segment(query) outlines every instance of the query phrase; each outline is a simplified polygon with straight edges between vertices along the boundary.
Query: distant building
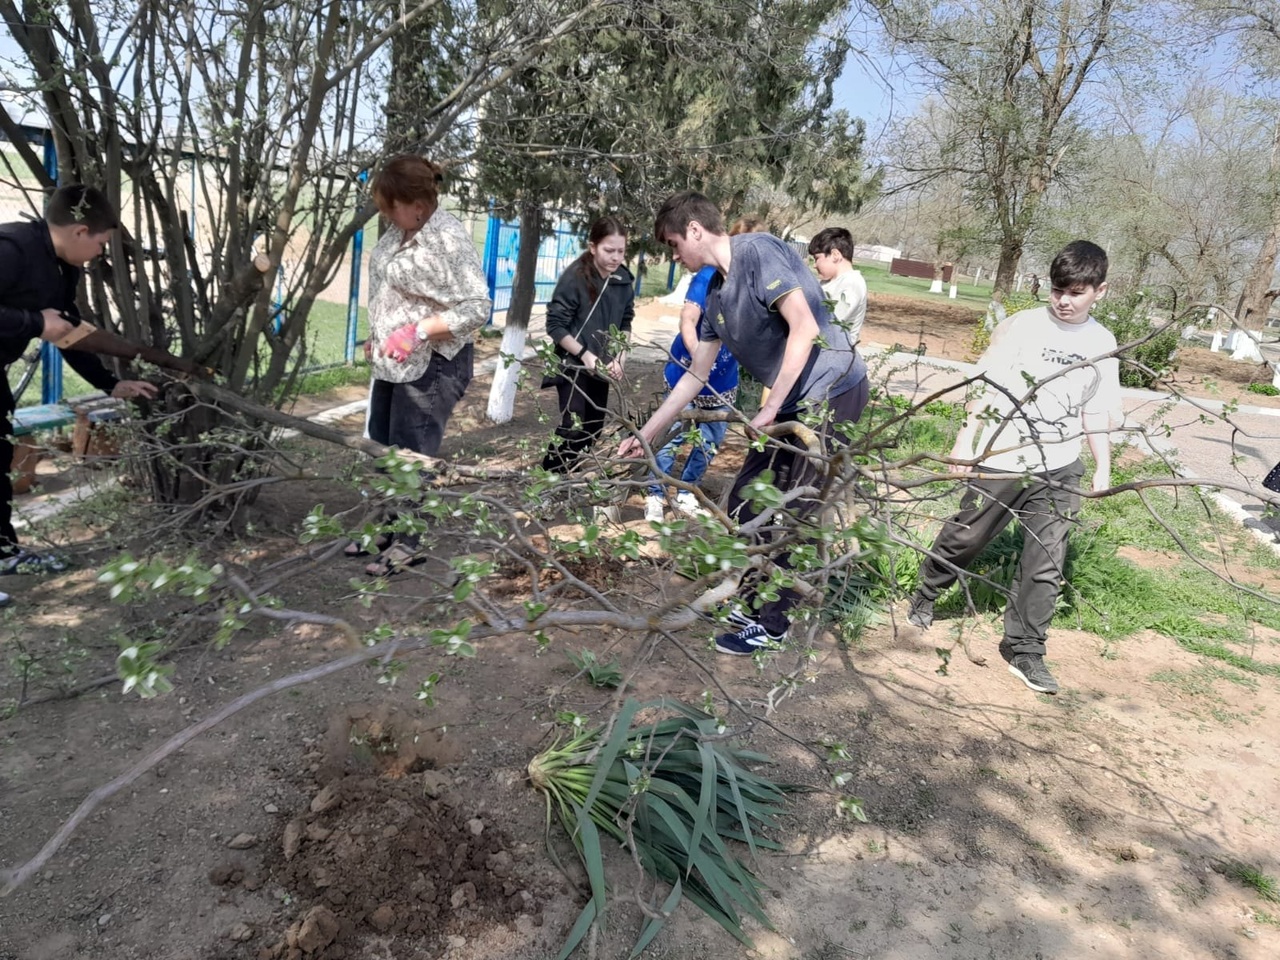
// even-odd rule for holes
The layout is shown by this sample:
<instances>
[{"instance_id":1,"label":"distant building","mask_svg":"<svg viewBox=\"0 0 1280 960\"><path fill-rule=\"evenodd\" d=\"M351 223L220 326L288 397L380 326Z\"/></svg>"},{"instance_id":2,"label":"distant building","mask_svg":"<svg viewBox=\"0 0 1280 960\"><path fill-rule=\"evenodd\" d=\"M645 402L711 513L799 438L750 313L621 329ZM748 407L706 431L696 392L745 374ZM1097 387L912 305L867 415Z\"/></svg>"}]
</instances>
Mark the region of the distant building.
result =
<instances>
[{"instance_id":1,"label":"distant building","mask_svg":"<svg viewBox=\"0 0 1280 960\"><path fill-rule=\"evenodd\" d=\"M855 244L854 251L854 258L860 260L883 262L887 263L902 256L902 249L880 245L861 245Z\"/></svg>"}]
</instances>

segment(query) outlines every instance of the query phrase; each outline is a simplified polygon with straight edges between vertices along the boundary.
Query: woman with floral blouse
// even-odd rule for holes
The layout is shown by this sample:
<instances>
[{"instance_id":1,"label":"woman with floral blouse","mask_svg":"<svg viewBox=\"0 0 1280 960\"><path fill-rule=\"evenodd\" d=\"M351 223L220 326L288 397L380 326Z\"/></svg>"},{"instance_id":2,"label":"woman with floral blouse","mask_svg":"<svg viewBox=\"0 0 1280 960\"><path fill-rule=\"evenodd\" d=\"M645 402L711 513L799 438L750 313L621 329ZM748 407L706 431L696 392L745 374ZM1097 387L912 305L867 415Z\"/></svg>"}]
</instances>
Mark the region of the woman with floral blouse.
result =
<instances>
[{"instance_id":1,"label":"woman with floral blouse","mask_svg":"<svg viewBox=\"0 0 1280 960\"><path fill-rule=\"evenodd\" d=\"M368 421L368 433L374 441L432 457L437 456L448 420L472 378L474 358L473 334L488 321L490 306L485 276L472 239L458 219L438 207L439 167L419 156L401 155L389 159L372 182L373 197L387 225L372 253L370 264L369 338L365 350L373 369ZM416 543L402 538L385 546L378 560L366 568L371 575L384 575L413 560Z\"/></svg>"}]
</instances>

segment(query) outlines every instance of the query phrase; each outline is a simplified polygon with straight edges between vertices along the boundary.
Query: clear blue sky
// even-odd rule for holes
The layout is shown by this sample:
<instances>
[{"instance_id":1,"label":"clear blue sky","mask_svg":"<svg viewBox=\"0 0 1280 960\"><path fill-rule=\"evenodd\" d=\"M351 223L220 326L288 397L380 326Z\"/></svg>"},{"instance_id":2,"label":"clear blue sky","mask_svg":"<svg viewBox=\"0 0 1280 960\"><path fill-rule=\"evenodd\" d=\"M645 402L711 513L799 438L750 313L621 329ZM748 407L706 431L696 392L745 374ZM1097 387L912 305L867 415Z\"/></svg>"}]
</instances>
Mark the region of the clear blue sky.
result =
<instances>
[{"instance_id":1,"label":"clear blue sky","mask_svg":"<svg viewBox=\"0 0 1280 960\"><path fill-rule=\"evenodd\" d=\"M911 84L908 65L900 61L868 52L853 51L846 59L842 73L834 85L835 107L847 110L851 115L862 118L866 122L868 154L874 156L878 151L878 144L890 122L911 113L919 97L918 89Z\"/></svg>"}]
</instances>

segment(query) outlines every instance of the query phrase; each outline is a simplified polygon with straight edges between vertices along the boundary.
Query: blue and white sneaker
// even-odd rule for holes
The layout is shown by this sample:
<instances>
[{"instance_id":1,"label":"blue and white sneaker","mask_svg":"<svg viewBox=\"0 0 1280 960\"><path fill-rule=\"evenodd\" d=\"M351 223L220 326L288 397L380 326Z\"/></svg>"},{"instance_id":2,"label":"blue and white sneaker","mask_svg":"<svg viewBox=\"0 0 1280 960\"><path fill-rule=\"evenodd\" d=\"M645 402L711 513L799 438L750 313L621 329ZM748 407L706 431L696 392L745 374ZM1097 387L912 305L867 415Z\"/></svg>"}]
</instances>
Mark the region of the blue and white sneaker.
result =
<instances>
[{"instance_id":1,"label":"blue and white sneaker","mask_svg":"<svg viewBox=\"0 0 1280 960\"><path fill-rule=\"evenodd\" d=\"M0 558L0 575L14 575L56 573L65 571L68 567L67 562L52 554L35 554L24 549L14 554Z\"/></svg>"},{"instance_id":2,"label":"blue and white sneaker","mask_svg":"<svg viewBox=\"0 0 1280 960\"><path fill-rule=\"evenodd\" d=\"M721 635L716 638L715 647L716 651L724 654L738 656L750 656L762 650L776 647L786 640L786 631L779 635L772 634L757 622L753 621L736 632Z\"/></svg>"}]
</instances>

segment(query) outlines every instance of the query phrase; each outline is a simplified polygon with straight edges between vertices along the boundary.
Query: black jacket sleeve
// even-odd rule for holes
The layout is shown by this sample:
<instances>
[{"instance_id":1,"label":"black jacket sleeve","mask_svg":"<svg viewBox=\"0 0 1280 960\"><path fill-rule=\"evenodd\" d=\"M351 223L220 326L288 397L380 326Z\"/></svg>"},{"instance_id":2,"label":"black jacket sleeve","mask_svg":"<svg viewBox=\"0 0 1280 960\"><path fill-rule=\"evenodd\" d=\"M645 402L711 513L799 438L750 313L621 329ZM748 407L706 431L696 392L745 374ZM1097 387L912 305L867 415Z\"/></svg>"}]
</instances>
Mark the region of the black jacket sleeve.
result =
<instances>
[{"instance_id":1,"label":"black jacket sleeve","mask_svg":"<svg viewBox=\"0 0 1280 960\"><path fill-rule=\"evenodd\" d=\"M632 328L635 311L635 301L634 286L628 284L628 291L629 295L624 309L622 321L620 327L621 331L627 333L631 332Z\"/></svg>"},{"instance_id":2,"label":"black jacket sleeve","mask_svg":"<svg viewBox=\"0 0 1280 960\"><path fill-rule=\"evenodd\" d=\"M20 245L8 237L0 236L0 337L7 339L33 339L40 336L44 329L43 318L39 311L12 306L6 300L6 295L27 271L26 256Z\"/></svg>"},{"instance_id":3,"label":"black jacket sleeve","mask_svg":"<svg viewBox=\"0 0 1280 960\"><path fill-rule=\"evenodd\" d=\"M83 351L71 349L61 350L65 359L75 372L97 389L110 394L118 383L119 379L109 372L96 355Z\"/></svg>"},{"instance_id":4,"label":"black jacket sleeve","mask_svg":"<svg viewBox=\"0 0 1280 960\"><path fill-rule=\"evenodd\" d=\"M559 279L547 307L546 320L546 331L553 343L558 345L559 341L567 334L576 335L578 326L582 323L582 301L583 285L577 275L577 262L566 270Z\"/></svg>"}]
</instances>

